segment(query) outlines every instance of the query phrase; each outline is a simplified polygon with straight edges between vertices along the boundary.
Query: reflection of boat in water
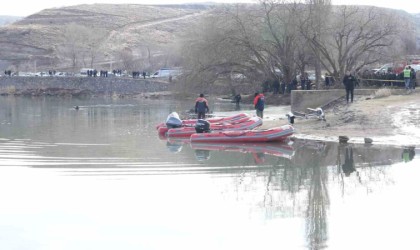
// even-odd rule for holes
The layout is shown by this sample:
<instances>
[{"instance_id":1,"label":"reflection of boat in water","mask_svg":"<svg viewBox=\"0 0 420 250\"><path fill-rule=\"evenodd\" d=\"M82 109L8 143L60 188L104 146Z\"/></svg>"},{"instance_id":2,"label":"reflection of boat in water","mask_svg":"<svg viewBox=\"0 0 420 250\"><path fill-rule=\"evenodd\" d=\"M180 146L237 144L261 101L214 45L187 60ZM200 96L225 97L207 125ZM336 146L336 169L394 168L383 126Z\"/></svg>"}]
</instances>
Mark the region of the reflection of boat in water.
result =
<instances>
[{"instance_id":1,"label":"reflection of boat in water","mask_svg":"<svg viewBox=\"0 0 420 250\"><path fill-rule=\"evenodd\" d=\"M190 138L191 142L210 142L208 143L217 142L234 142L238 143L245 142L264 142L279 141L283 141L293 134L294 130L292 126L288 125L286 125L276 128L261 130L256 130L222 131L213 131L209 133L200 133L192 134Z\"/></svg>"},{"instance_id":2,"label":"reflection of boat in water","mask_svg":"<svg viewBox=\"0 0 420 250\"><path fill-rule=\"evenodd\" d=\"M170 138L161 136L160 138L166 140L166 146L169 150L170 152L175 153L181 152L182 149L184 144L190 143L190 142L189 138Z\"/></svg>"},{"instance_id":3,"label":"reflection of boat in water","mask_svg":"<svg viewBox=\"0 0 420 250\"><path fill-rule=\"evenodd\" d=\"M291 159L294 153L294 149L292 146L285 143L194 143L194 142L190 144L193 150L198 150L219 151L238 152L243 153L264 154L269 155Z\"/></svg>"}]
</instances>

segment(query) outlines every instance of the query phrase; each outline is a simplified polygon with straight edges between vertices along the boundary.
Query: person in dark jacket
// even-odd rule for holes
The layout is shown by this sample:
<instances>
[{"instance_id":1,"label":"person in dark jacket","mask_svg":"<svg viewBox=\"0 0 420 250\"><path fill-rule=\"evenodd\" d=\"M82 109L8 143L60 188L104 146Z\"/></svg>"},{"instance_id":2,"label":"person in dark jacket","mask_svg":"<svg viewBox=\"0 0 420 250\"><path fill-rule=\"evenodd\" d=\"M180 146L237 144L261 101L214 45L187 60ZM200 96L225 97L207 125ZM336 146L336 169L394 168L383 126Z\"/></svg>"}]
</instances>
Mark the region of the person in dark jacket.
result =
<instances>
[{"instance_id":1,"label":"person in dark jacket","mask_svg":"<svg viewBox=\"0 0 420 250\"><path fill-rule=\"evenodd\" d=\"M256 113L258 117L263 118L263 112L265 104L265 98L263 94L258 92L254 94L254 99L253 103L256 110Z\"/></svg>"},{"instance_id":2,"label":"person in dark jacket","mask_svg":"<svg viewBox=\"0 0 420 250\"><path fill-rule=\"evenodd\" d=\"M198 119L205 119L205 113L207 113L209 112L208 101L204 98L204 94L200 94L198 98L196 99L195 108L195 113L198 114Z\"/></svg>"},{"instance_id":3,"label":"person in dark jacket","mask_svg":"<svg viewBox=\"0 0 420 250\"><path fill-rule=\"evenodd\" d=\"M412 69L411 67L410 79L411 78L410 83L410 87L413 91L415 89L416 85L416 72L413 67Z\"/></svg>"},{"instance_id":4,"label":"person in dark jacket","mask_svg":"<svg viewBox=\"0 0 420 250\"><path fill-rule=\"evenodd\" d=\"M326 74L325 72L325 87L328 89L329 88L331 83L330 81L330 77L327 72Z\"/></svg>"},{"instance_id":5,"label":"person in dark jacket","mask_svg":"<svg viewBox=\"0 0 420 250\"><path fill-rule=\"evenodd\" d=\"M300 77L301 85L301 90L305 90L307 85L307 81L310 79L308 79L308 75L305 71Z\"/></svg>"},{"instance_id":6,"label":"person in dark jacket","mask_svg":"<svg viewBox=\"0 0 420 250\"><path fill-rule=\"evenodd\" d=\"M241 96L242 95L239 94L235 95L234 100L234 102L237 104L235 105L239 105L241 101Z\"/></svg>"},{"instance_id":7,"label":"person in dark jacket","mask_svg":"<svg viewBox=\"0 0 420 250\"><path fill-rule=\"evenodd\" d=\"M346 100L348 104L349 102L349 95L352 103L353 102L354 90L355 86L358 85L358 82L355 76L352 75L351 72L347 71L345 77L344 75L343 83L345 87L346 91Z\"/></svg>"}]
</instances>

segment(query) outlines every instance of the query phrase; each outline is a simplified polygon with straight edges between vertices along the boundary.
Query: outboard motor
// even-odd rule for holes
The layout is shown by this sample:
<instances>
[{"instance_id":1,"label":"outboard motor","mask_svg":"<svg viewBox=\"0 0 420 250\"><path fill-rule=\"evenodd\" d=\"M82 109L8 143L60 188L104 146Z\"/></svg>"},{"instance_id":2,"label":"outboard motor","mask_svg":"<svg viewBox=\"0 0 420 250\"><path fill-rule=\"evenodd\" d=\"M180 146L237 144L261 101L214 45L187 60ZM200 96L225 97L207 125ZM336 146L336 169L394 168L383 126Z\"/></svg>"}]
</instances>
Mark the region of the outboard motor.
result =
<instances>
[{"instance_id":1,"label":"outboard motor","mask_svg":"<svg viewBox=\"0 0 420 250\"><path fill-rule=\"evenodd\" d=\"M172 114L169 114L166 120L166 126L169 128L178 128L182 126L182 121L179 117L178 113L174 112L170 113Z\"/></svg>"},{"instance_id":2,"label":"outboard motor","mask_svg":"<svg viewBox=\"0 0 420 250\"><path fill-rule=\"evenodd\" d=\"M208 121L200 119L199 118L195 126L195 129L197 133L208 133L210 130L210 123Z\"/></svg>"}]
</instances>

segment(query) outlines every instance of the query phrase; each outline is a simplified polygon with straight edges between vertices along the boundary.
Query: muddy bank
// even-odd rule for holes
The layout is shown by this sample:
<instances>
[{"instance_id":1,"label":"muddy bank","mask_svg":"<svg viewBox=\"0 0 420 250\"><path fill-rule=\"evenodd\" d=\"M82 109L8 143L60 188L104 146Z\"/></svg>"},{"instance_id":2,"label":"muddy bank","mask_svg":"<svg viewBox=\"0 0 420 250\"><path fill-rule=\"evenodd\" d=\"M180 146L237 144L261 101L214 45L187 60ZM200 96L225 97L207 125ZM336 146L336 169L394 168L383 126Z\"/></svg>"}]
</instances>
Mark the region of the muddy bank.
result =
<instances>
[{"instance_id":1,"label":"muddy bank","mask_svg":"<svg viewBox=\"0 0 420 250\"><path fill-rule=\"evenodd\" d=\"M364 138L371 138L374 144L415 145L420 145L420 124L418 123L420 116L420 95L417 91L413 93L401 95L393 95L386 97L377 98L362 96L356 96L354 103L346 104L345 99L340 99L325 109L326 121L315 119L296 118L294 125L296 132L294 137L304 139L308 139L334 141L338 141L338 136L347 136L350 138L349 143L364 143ZM288 121L282 114L277 117L273 116L264 120L263 128L267 128L289 123Z\"/></svg>"}]
</instances>

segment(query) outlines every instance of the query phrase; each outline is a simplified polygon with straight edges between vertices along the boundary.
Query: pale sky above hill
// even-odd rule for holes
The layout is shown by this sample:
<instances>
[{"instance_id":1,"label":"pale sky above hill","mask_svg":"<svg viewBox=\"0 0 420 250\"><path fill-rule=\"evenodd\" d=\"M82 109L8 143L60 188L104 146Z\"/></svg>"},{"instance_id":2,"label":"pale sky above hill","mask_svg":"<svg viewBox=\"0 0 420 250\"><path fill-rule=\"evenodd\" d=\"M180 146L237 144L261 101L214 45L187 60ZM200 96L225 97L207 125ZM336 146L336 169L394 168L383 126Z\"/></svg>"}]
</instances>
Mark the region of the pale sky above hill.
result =
<instances>
[{"instance_id":1,"label":"pale sky above hill","mask_svg":"<svg viewBox=\"0 0 420 250\"><path fill-rule=\"evenodd\" d=\"M19 16L25 16L33 14L44 9L83 4L103 3L120 4L128 3L137 4L172 4L193 2L197 3L202 2L235 3L239 2L248 3L255 3L259 0L183 0L110 0L39 0L35 1L31 0L4 0L0 6L0 15ZM410 13L420 13L420 0L404 0L400 1L394 0L332 0L333 4L358 5L370 5L404 10Z\"/></svg>"}]
</instances>

